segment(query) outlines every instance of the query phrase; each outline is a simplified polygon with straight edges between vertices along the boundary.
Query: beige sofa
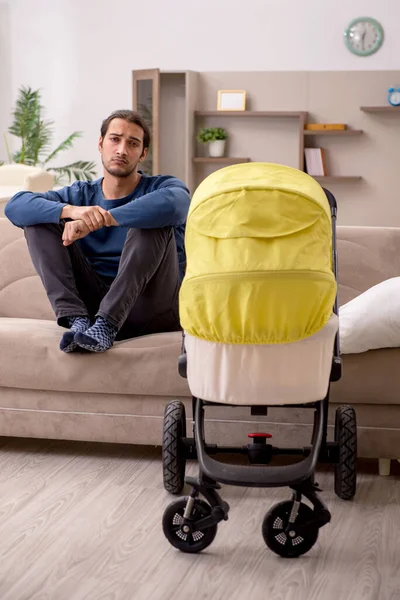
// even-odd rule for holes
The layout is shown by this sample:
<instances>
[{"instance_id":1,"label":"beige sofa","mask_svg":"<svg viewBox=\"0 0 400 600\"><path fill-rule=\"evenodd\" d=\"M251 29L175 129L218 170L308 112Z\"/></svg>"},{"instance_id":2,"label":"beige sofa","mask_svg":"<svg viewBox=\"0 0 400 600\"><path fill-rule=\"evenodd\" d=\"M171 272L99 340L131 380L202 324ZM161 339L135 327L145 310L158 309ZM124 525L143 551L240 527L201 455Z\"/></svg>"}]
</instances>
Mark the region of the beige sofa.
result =
<instances>
[{"instance_id":1,"label":"beige sofa","mask_svg":"<svg viewBox=\"0 0 400 600\"><path fill-rule=\"evenodd\" d=\"M0 435L159 445L162 438L163 411L168 400L181 398L188 407L187 415L190 419L191 400L186 381L178 375L177 363L181 345L180 333L158 334L118 343L105 354L64 354L57 348L63 330L56 325L52 311L39 279L33 270L22 231L3 218L0 222ZM359 456L386 459L400 457L400 349L383 349L356 355L344 355L344 374L341 381L331 386L331 421L338 403L352 403L357 409ZM400 275L400 228L338 227L339 279L339 301L344 303L369 287L389 277ZM224 444L246 444L249 431L266 431L272 433L277 444L297 445L310 444L311 411L293 408L271 410L266 418L251 416L248 408L221 407L210 408L210 418L207 424L207 440Z\"/></svg>"}]
</instances>

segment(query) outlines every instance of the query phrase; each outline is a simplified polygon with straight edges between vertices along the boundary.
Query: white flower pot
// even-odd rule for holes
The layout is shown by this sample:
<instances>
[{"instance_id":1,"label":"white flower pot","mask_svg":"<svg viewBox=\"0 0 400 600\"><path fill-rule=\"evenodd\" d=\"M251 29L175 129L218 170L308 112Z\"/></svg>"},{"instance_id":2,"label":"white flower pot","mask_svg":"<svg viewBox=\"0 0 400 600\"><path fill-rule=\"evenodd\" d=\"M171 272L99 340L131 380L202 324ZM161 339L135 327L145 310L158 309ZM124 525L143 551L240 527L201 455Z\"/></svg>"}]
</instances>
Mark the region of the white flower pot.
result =
<instances>
[{"instance_id":1,"label":"white flower pot","mask_svg":"<svg viewBox=\"0 0 400 600\"><path fill-rule=\"evenodd\" d=\"M209 156L212 157L223 157L225 152L225 150L226 140L214 140L216 141L209 142L208 147L209 145Z\"/></svg>"}]
</instances>

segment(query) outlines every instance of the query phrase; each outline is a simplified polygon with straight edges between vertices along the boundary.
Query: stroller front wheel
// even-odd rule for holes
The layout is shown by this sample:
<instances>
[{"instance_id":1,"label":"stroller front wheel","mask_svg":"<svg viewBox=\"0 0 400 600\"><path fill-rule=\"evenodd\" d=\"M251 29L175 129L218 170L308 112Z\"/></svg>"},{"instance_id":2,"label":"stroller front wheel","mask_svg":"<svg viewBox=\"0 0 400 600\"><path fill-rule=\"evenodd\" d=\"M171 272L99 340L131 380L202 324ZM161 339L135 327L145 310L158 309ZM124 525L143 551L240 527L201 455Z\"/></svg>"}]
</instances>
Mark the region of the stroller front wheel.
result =
<instances>
[{"instance_id":1,"label":"stroller front wheel","mask_svg":"<svg viewBox=\"0 0 400 600\"><path fill-rule=\"evenodd\" d=\"M193 504L189 520L189 524L184 524L184 515L188 500L184 498L173 502L167 507L164 513L162 521L162 526L164 534L172 546L185 553L197 553L208 547L213 541L216 535L218 527L216 524L212 525L200 530L196 528L196 523L205 518L211 515L211 506L206 502L200 499L196 498Z\"/></svg>"},{"instance_id":2,"label":"stroller front wheel","mask_svg":"<svg viewBox=\"0 0 400 600\"><path fill-rule=\"evenodd\" d=\"M314 545L318 538L319 528L315 520L315 512L307 505L301 502L295 522L288 527L293 507L293 501L284 501L272 507L265 516L262 526L262 534L265 542L269 549L281 557L290 558L296 558L308 552Z\"/></svg>"}]
</instances>

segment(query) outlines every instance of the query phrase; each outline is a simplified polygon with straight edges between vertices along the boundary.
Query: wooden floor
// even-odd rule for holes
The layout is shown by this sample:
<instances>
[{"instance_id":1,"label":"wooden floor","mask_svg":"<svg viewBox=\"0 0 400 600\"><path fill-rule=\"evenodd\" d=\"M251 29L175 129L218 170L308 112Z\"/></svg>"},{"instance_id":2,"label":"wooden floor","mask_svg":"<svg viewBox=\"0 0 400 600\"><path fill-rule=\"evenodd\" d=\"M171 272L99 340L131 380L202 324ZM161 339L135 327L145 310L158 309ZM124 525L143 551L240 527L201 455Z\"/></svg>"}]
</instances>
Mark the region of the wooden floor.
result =
<instances>
[{"instance_id":1,"label":"wooden floor","mask_svg":"<svg viewBox=\"0 0 400 600\"><path fill-rule=\"evenodd\" d=\"M274 502L290 498L287 490L267 490L225 487L222 495L231 505L230 520L220 525L216 540L206 551L197 555L182 554L169 545L161 530L161 516L171 498L162 488L160 452L156 449L20 440L0 440L0 600L182 600L193 597L200 600L400 600L400 475L383 478L368 472L360 474L358 493L354 502L347 503L336 498L333 492L332 473L318 473L318 481L325 489L323 496L333 514L332 523L322 529L316 546L305 556L294 560L280 559L265 546L261 534L261 524L264 514ZM192 462L190 472L195 473L197 465Z\"/></svg>"}]
</instances>

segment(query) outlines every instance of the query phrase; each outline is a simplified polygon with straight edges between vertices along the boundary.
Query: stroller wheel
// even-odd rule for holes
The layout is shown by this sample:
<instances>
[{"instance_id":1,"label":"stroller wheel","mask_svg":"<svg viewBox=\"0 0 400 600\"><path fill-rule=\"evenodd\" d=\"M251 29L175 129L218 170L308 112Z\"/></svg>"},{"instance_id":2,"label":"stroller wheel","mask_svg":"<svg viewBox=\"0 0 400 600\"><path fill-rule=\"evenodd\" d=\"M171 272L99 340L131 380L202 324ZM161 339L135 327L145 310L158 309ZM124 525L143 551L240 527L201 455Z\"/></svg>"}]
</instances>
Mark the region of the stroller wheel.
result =
<instances>
[{"instance_id":1,"label":"stroller wheel","mask_svg":"<svg viewBox=\"0 0 400 600\"><path fill-rule=\"evenodd\" d=\"M265 516L262 526L262 534L265 542L269 549L280 556L290 558L298 557L306 553L313 547L316 542L318 537L319 529L315 523L315 515L313 510L306 504L300 503L298 514L295 522L288 532L285 531L287 527L293 506L293 501L284 501L272 507ZM309 523L305 531L297 533L298 526L302 526L309 521Z\"/></svg>"},{"instance_id":2,"label":"stroller wheel","mask_svg":"<svg viewBox=\"0 0 400 600\"><path fill-rule=\"evenodd\" d=\"M183 517L187 503L187 497L173 502L166 509L163 516L162 525L164 534L172 546L186 553L198 553L210 545L213 541L216 535L218 526L215 524L201 530L196 529L196 522L205 517L211 515L211 506L204 501L197 498L195 499L190 517L191 523L190 531L185 532L182 527Z\"/></svg>"},{"instance_id":3,"label":"stroller wheel","mask_svg":"<svg viewBox=\"0 0 400 600\"><path fill-rule=\"evenodd\" d=\"M186 436L186 423L185 408L182 402L178 401L172 401L166 407L164 416L162 454L163 468L163 480L165 490L173 494L178 494L182 491L184 484L186 461L181 449L181 438Z\"/></svg>"},{"instance_id":4,"label":"stroller wheel","mask_svg":"<svg viewBox=\"0 0 400 600\"><path fill-rule=\"evenodd\" d=\"M339 443L339 462L335 466L335 475L334 479L335 485L335 492L338 497L342 499L348 500L353 498L356 492L356 469L357 447L357 427L355 410L351 406L343 405L336 410L335 427L335 441Z\"/></svg>"}]
</instances>

